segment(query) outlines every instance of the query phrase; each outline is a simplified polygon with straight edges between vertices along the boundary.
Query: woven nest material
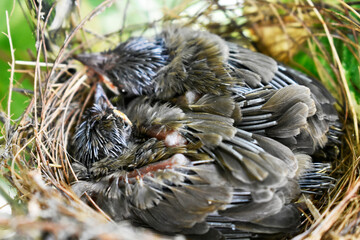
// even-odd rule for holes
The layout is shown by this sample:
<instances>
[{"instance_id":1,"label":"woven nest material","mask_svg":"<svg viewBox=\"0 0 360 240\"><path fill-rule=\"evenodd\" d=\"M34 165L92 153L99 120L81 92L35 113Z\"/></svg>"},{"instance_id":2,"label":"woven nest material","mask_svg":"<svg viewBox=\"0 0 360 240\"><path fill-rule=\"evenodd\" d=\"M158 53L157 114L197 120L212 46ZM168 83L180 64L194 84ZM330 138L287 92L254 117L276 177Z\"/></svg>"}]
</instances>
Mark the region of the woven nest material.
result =
<instances>
[{"instance_id":1,"label":"woven nest material","mask_svg":"<svg viewBox=\"0 0 360 240\"><path fill-rule=\"evenodd\" d=\"M61 20L56 20L56 4L49 8L52 13L44 16L36 13L47 6L32 2L32 17L36 32L37 57L33 62L35 67L28 66L34 73L34 89L33 96L22 117L17 121L12 122L7 114L2 113L1 118L4 123L3 131L5 140L0 148L1 170L12 188L16 189L15 197L10 197L3 188L1 191L13 208L12 216L0 216L0 238L22 237L39 238L54 236L58 239L74 238L125 239L141 239L184 238L180 236L165 237L146 230L133 229L128 223L113 223L108 216L97 207L95 203L90 207L86 205L73 193L69 184L76 178L71 167L71 157L68 152L75 126L79 124L84 111L90 104L94 92L95 80L87 73L87 69L72 58L73 54L93 50L105 50L115 46L117 42L134 35L144 35L159 31L164 22L206 29L217 34L224 38L263 52L277 59L304 70L307 74L318 76L338 100L338 108L344 124L343 144L340 148L340 155L333 165L332 176L338 180L335 187L318 201L311 201L304 196L303 200L310 210L304 213L306 219L302 225L303 231L293 239L360 239L359 217L360 205L359 189L360 185L358 162L360 160L358 123L359 109L351 89L351 82L357 80L347 78L337 50L340 43L351 50L353 61L359 65L359 28L360 24L359 5L352 5L339 0L332 4L301 1L286 4L274 1L246 1L246 5L238 3L222 5L220 1L209 2L205 1L187 1L163 11L163 16L151 22L131 25L124 22L120 30L110 34L101 35L87 28L87 23L100 13L107 14L104 10L110 7L114 1L108 0L100 4L84 17L79 18L79 6ZM294 56L301 50L314 62L318 73L310 72L304 67L294 61ZM118 18L124 19L128 18L127 11L132 4L129 0ZM12 75L15 68L14 60L11 66ZM61 25L56 26L55 21L61 21ZM240 18L239 8L243 11Z\"/></svg>"}]
</instances>

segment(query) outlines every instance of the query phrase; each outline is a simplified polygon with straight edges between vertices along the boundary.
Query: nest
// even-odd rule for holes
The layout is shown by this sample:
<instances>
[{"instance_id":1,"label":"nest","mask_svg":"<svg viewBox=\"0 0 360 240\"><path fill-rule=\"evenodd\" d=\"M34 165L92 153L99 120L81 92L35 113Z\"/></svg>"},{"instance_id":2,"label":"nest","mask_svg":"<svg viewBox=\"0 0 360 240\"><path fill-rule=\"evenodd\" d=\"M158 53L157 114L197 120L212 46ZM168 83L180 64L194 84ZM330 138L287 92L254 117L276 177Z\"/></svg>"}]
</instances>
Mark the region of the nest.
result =
<instances>
[{"instance_id":1,"label":"nest","mask_svg":"<svg viewBox=\"0 0 360 240\"><path fill-rule=\"evenodd\" d=\"M71 166L71 156L68 152L74 130L92 99L96 79L89 75L86 68L72 58L74 54L94 50L105 50L132 36L149 35L160 30L163 24L175 24L208 30L226 39L260 51L320 79L338 100L338 107L343 123L343 143L339 148L340 154L333 163L333 177L337 179L336 186L318 200L302 199L308 205L301 231L294 239L360 239L359 217L360 207L359 186L359 132L357 119L360 115L359 98L359 67L352 73L354 66L360 65L359 52L360 23L359 4L340 1L333 4L323 2L301 1L290 3L248 0L244 3L224 4L219 1L184 1L175 6L164 8L162 16L140 23L129 24L126 20L135 3L127 1L117 15L121 29L110 33L97 33L87 27L99 14L106 15L115 1L107 0L95 7L84 17L80 17L80 6L71 6L63 16L59 16L57 4L49 5L44 2L31 0L28 6L30 13L26 13L30 24L35 30L37 52L31 61L25 62L15 61L10 30L8 34L12 56L9 97L7 113L1 112L2 129L3 137L0 150L1 170L10 188L16 190L12 197L1 187L1 193L12 207L12 216L0 216L0 238L16 237L43 238L51 236L60 239L74 238L123 239L150 239L173 238L159 235L145 229L135 230L127 223L115 223L94 204L90 207L85 204L73 193L69 184L76 178ZM20 119L11 121L10 114L15 67L29 70L34 80L34 89L31 100ZM59 1L59 4L73 1ZM350 64L353 68L346 68Z\"/></svg>"}]
</instances>

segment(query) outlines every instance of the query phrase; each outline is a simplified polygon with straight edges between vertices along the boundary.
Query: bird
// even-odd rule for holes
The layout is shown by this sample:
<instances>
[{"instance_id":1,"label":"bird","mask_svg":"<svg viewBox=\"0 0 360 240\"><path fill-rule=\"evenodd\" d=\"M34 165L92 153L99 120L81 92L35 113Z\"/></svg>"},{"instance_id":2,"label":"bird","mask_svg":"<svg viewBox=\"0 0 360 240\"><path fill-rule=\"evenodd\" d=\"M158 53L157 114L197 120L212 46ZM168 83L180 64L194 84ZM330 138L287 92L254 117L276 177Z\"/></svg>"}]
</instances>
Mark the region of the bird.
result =
<instances>
[{"instance_id":1,"label":"bird","mask_svg":"<svg viewBox=\"0 0 360 240\"><path fill-rule=\"evenodd\" d=\"M158 98L168 99L178 94L183 94L187 90L193 89L201 93L212 93L218 95L231 91L229 86L238 83L231 75L236 75L246 81L258 81L259 76L238 68L237 64L243 64L247 67L254 68L260 73L265 82L271 80L271 76L276 67L276 63L270 58L264 58L256 59L256 53L251 52L254 60L245 60L241 63L236 61L249 52L246 48L238 48L237 45L223 40L218 36L205 31L197 31L187 28L168 27L152 40L141 37L136 37L120 44L114 49L100 53L85 53L76 55L75 58L99 73L110 88L117 94L120 90L131 95L155 94Z\"/></svg>"},{"instance_id":2,"label":"bird","mask_svg":"<svg viewBox=\"0 0 360 240\"><path fill-rule=\"evenodd\" d=\"M93 106L84 114L83 122L75 129L72 145L74 159L73 168L79 180L73 184L74 191L86 201L85 192L108 214L116 221L129 220L138 225L149 227L161 233L170 234L180 233L207 239L264 237L297 231L301 217L296 201L303 186L313 185L312 177L305 172L311 171L311 155L328 145L339 143L339 118L334 106L335 100L323 85L301 73L277 62L272 58L228 42L213 34L203 31L175 27L167 28L153 39L133 38L106 52L89 54L80 54L75 57L97 73L102 82L116 94L130 96L120 111L109 100L102 87L98 82ZM319 188L331 186L324 176L323 180L316 179Z\"/></svg>"},{"instance_id":3,"label":"bird","mask_svg":"<svg viewBox=\"0 0 360 240\"><path fill-rule=\"evenodd\" d=\"M72 145L75 147L74 154L76 159L83 159L85 165L90 167L92 163L106 157L116 157L122 154L127 145L127 141L131 133L131 126L132 124L128 118L120 111L115 108L109 101L100 85L98 85L95 97L95 104L86 112L84 117L88 121L83 121L79 127L78 130L73 138L77 143Z\"/></svg>"}]
</instances>

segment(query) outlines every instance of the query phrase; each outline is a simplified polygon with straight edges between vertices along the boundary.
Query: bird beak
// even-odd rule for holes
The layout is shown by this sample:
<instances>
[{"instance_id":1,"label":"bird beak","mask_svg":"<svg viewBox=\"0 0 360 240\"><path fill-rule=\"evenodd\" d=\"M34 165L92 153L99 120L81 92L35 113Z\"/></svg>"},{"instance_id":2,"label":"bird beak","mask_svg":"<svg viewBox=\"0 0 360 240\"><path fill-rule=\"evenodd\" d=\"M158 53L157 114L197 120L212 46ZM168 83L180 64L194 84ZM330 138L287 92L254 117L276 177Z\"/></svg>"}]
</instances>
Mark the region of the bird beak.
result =
<instances>
[{"instance_id":1,"label":"bird beak","mask_svg":"<svg viewBox=\"0 0 360 240\"><path fill-rule=\"evenodd\" d=\"M100 83L97 83L96 88L95 95L95 99L94 99L96 104L98 104L102 101L104 101L108 106L113 108L113 106L106 95L103 88L102 87Z\"/></svg>"},{"instance_id":2,"label":"bird beak","mask_svg":"<svg viewBox=\"0 0 360 240\"><path fill-rule=\"evenodd\" d=\"M133 125L132 123L124 113L116 109L113 110L116 116L122 118L124 122L125 122L130 126L132 127Z\"/></svg>"},{"instance_id":3,"label":"bird beak","mask_svg":"<svg viewBox=\"0 0 360 240\"><path fill-rule=\"evenodd\" d=\"M100 64L105 63L103 62L107 59L100 54L96 53L84 53L82 54L78 54L73 56L75 59L79 61L86 66L97 69Z\"/></svg>"},{"instance_id":4,"label":"bird beak","mask_svg":"<svg viewBox=\"0 0 360 240\"><path fill-rule=\"evenodd\" d=\"M105 93L103 88L102 88L101 84L98 83L96 87L95 99L95 103L98 104L102 101L103 101L111 108L116 116L120 118L129 125L131 126L133 125L132 123L124 113L116 109L109 100Z\"/></svg>"},{"instance_id":5,"label":"bird beak","mask_svg":"<svg viewBox=\"0 0 360 240\"><path fill-rule=\"evenodd\" d=\"M102 55L98 53L86 54L79 54L74 56L75 59L79 61L83 64L97 73L100 78L101 81L104 82L107 87L113 92L118 95L119 95L119 91L118 87L114 85L101 68L100 66L106 62L107 58Z\"/></svg>"}]
</instances>

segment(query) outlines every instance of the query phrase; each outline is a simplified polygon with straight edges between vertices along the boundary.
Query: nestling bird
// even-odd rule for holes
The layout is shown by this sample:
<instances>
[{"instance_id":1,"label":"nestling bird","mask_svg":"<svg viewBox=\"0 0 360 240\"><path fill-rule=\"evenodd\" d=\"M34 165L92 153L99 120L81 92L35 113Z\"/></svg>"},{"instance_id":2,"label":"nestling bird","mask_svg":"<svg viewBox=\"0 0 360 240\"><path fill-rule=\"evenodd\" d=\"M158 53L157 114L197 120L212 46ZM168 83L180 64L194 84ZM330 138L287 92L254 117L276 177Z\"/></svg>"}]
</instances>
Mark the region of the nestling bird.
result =
<instances>
[{"instance_id":1,"label":"nestling bird","mask_svg":"<svg viewBox=\"0 0 360 240\"><path fill-rule=\"evenodd\" d=\"M181 28L173 28L165 30L152 40L134 38L107 52L95 54L83 54L76 57L84 63L94 69L114 92L124 91L134 96L125 106L122 113L112 105L99 85L96 93L94 106L88 110L83 122L78 126L73 138L74 157L77 161L74 167L81 181L74 183L73 188L80 196L87 192L102 209L116 220L128 219L138 224L147 226L164 233L179 233L233 238L251 237L295 231L300 222L300 213L297 209L295 202L300 192L299 180L310 166L311 159L310 155L330 142L337 142L337 133L334 129L338 120L333 98L321 84L292 69L281 65L272 59L225 41L210 33ZM326 181L319 181L318 186L327 185Z\"/></svg>"},{"instance_id":2,"label":"nestling bird","mask_svg":"<svg viewBox=\"0 0 360 240\"><path fill-rule=\"evenodd\" d=\"M98 85L95 97L95 103L92 108L88 109L84 117L87 121L82 122L73 138L75 142L74 147L74 155L76 159L82 159L84 164L89 167L95 162L104 158L109 157L115 158L121 154L127 146L128 139L131 133L131 123L125 114L119 111L111 104L103 91L102 87Z\"/></svg>"},{"instance_id":3,"label":"nestling bird","mask_svg":"<svg viewBox=\"0 0 360 240\"><path fill-rule=\"evenodd\" d=\"M246 56L250 51L223 40L218 36L202 31L196 31L186 28L168 28L152 40L139 37L120 44L115 49L101 53L89 54L78 54L76 58L99 73L111 89L116 93L120 89L130 94L140 95L145 94L153 94L159 98L166 99L185 92L190 89L200 93L210 93L218 95L230 92L230 86L241 83L231 76L242 78L242 82L251 82L256 85L262 81L266 83L270 81L276 69L276 63L270 57L257 58L257 53L251 52L254 59L243 58L239 63L240 58ZM256 73L260 73L260 77L245 69L254 67ZM239 65L245 65L243 69L239 69Z\"/></svg>"}]
</instances>

